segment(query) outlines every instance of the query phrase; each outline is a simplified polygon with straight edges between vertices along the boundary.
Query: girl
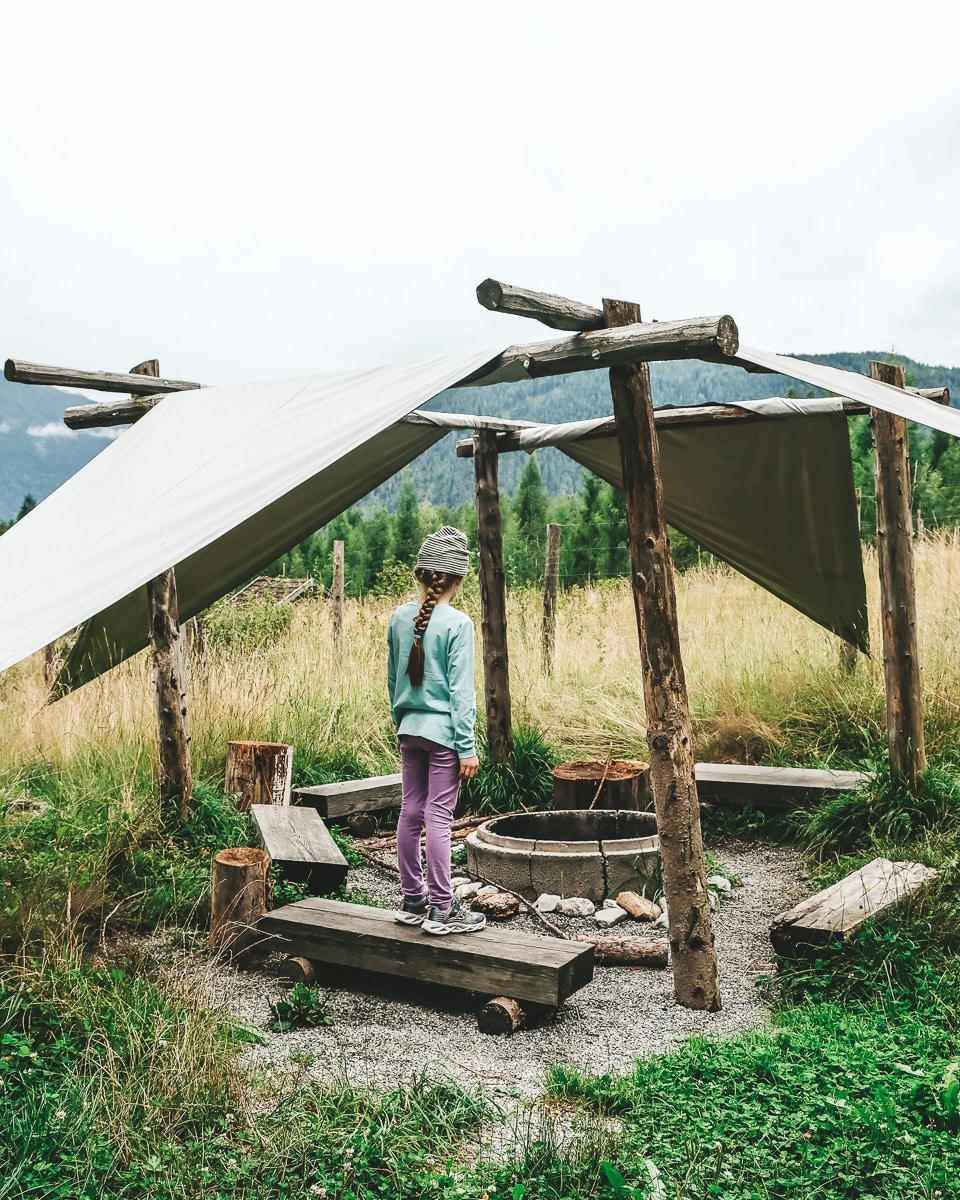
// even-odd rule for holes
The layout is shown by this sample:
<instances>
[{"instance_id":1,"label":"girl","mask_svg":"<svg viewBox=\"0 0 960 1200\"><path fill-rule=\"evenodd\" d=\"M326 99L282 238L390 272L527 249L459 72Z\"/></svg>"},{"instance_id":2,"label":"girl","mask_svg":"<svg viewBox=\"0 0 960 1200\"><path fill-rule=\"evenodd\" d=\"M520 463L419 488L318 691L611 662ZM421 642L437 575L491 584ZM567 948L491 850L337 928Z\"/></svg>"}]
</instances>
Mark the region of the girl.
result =
<instances>
[{"instance_id":1,"label":"girl","mask_svg":"<svg viewBox=\"0 0 960 1200\"><path fill-rule=\"evenodd\" d=\"M465 909L452 895L450 848L452 823L460 780L475 777L479 766L474 739L476 704L474 688L474 630L469 616L451 606L470 563L465 533L445 525L422 543L414 573L423 590L421 603L402 604L391 617L388 633L388 683L393 721L399 736L402 770L402 806L396 835L403 900L402 908L396 915L397 922L421 926L424 933L440 935L478 931L485 926L485 916ZM426 828L426 881L421 863L420 835Z\"/></svg>"}]
</instances>

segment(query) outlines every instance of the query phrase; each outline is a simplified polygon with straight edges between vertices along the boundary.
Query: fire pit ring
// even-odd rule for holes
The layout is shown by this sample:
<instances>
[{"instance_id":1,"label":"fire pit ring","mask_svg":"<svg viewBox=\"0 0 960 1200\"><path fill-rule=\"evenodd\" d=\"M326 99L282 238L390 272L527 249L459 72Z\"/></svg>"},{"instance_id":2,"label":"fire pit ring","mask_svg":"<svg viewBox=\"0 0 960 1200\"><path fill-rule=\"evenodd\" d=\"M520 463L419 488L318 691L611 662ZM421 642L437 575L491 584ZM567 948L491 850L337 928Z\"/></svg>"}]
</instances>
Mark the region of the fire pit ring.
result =
<instances>
[{"instance_id":1,"label":"fire pit ring","mask_svg":"<svg viewBox=\"0 0 960 1200\"><path fill-rule=\"evenodd\" d=\"M656 884L660 874L660 856L655 813L618 810L561 810L506 814L487 821L466 838L468 870L531 900L544 893L585 897L597 904L625 890L636 890Z\"/></svg>"}]
</instances>

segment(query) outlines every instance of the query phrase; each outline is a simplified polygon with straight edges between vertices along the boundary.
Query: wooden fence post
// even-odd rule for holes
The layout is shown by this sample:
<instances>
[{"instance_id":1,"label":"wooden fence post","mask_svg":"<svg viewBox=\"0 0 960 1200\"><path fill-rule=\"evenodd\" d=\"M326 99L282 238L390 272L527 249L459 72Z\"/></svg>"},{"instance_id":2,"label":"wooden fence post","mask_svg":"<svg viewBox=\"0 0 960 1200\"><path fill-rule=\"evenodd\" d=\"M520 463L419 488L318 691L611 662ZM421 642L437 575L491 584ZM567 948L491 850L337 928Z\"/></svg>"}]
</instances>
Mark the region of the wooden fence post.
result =
<instances>
[{"instance_id":1,"label":"wooden fence post","mask_svg":"<svg viewBox=\"0 0 960 1200\"><path fill-rule=\"evenodd\" d=\"M342 651L344 608L344 542L336 539L333 543L333 563L331 595L333 608L332 623L333 641L335 654L339 657Z\"/></svg>"},{"instance_id":2,"label":"wooden fence post","mask_svg":"<svg viewBox=\"0 0 960 1200\"><path fill-rule=\"evenodd\" d=\"M874 471L876 490L876 525L881 601L881 615L887 724L891 775L900 778L914 794L926 767L918 641L912 535L912 505L906 420L881 410L871 410L874 449ZM903 367L871 360L870 378L902 388L905 384Z\"/></svg>"},{"instance_id":3,"label":"wooden fence post","mask_svg":"<svg viewBox=\"0 0 960 1200\"><path fill-rule=\"evenodd\" d=\"M647 364L612 366L610 380L622 467L633 587L642 664L650 757L650 778L658 824L665 895L668 908L675 994L679 1003L694 1010L717 1011L721 1005L695 777L692 733L680 648L674 578L663 506L659 451ZM641 321L637 304L603 300L608 327Z\"/></svg>"},{"instance_id":4,"label":"wooden fence post","mask_svg":"<svg viewBox=\"0 0 960 1200\"><path fill-rule=\"evenodd\" d=\"M508 764L513 762L513 750L507 638L506 598L503 562L501 518L498 485L498 456L495 431L479 428L474 434L477 519L478 523L479 575L481 598L481 627L483 650L488 752L493 763Z\"/></svg>"},{"instance_id":5,"label":"wooden fence post","mask_svg":"<svg viewBox=\"0 0 960 1200\"><path fill-rule=\"evenodd\" d=\"M558 523L548 523L547 532L544 585L542 639L542 659L544 672L551 675L553 669L556 638L557 616L556 617L560 551L562 528Z\"/></svg>"},{"instance_id":6,"label":"wooden fence post","mask_svg":"<svg viewBox=\"0 0 960 1200\"><path fill-rule=\"evenodd\" d=\"M187 821L192 813L193 787L182 654L175 574L171 567L146 584L151 644L151 655L156 693L159 763L159 788L161 801L176 803L180 821ZM132 368L130 374L159 377L158 360L148 360Z\"/></svg>"},{"instance_id":7,"label":"wooden fence post","mask_svg":"<svg viewBox=\"0 0 960 1200\"><path fill-rule=\"evenodd\" d=\"M841 644L840 662L841 668L845 673L850 674L855 671L858 659L858 648L854 643L843 640ZM855 488L856 507L858 531L860 531L862 488ZM862 555L862 541L861 543L861 557Z\"/></svg>"}]
</instances>

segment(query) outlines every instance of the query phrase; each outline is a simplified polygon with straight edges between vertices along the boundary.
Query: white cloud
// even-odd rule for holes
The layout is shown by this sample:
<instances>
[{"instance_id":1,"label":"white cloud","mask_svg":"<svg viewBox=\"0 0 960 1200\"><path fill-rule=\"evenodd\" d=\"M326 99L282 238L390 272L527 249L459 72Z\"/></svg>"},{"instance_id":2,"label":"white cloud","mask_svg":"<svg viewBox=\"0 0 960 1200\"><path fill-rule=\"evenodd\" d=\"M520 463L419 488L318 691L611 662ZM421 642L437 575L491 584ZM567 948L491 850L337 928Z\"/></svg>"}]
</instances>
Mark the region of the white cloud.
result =
<instances>
[{"instance_id":1,"label":"white cloud","mask_svg":"<svg viewBox=\"0 0 960 1200\"><path fill-rule=\"evenodd\" d=\"M27 435L38 439L57 438L72 438L85 435L101 439L111 440L119 436L119 430L109 429L73 430L59 422L49 422L40 426L29 426L26 431Z\"/></svg>"},{"instance_id":2,"label":"white cloud","mask_svg":"<svg viewBox=\"0 0 960 1200\"><path fill-rule=\"evenodd\" d=\"M10 432L12 427L9 422L0 422L0 435L5 434Z\"/></svg>"}]
</instances>

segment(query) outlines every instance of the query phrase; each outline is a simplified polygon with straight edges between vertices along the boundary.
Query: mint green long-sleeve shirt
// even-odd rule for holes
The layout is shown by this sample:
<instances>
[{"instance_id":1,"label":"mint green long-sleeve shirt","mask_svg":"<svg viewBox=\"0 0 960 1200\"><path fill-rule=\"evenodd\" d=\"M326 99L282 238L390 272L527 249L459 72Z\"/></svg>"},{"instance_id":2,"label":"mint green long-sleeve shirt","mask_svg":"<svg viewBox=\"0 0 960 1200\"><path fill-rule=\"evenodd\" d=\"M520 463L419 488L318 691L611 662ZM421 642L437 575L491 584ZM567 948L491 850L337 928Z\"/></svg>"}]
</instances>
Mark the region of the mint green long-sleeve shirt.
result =
<instances>
[{"instance_id":1,"label":"mint green long-sleeve shirt","mask_svg":"<svg viewBox=\"0 0 960 1200\"><path fill-rule=\"evenodd\" d=\"M414 688L405 672L413 640L413 623L420 606L412 602L399 606L391 618L388 630L388 684L393 722L399 734L423 737L455 750L460 759L475 756L476 695L474 685L474 630L472 622L466 614L446 603L434 608L423 639L425 661L423 684Z\"/></svg>"}]
</instances>

